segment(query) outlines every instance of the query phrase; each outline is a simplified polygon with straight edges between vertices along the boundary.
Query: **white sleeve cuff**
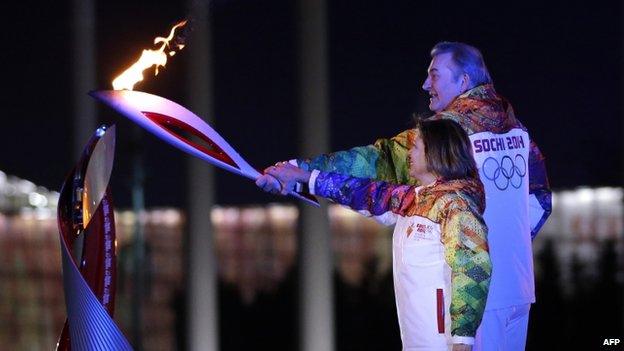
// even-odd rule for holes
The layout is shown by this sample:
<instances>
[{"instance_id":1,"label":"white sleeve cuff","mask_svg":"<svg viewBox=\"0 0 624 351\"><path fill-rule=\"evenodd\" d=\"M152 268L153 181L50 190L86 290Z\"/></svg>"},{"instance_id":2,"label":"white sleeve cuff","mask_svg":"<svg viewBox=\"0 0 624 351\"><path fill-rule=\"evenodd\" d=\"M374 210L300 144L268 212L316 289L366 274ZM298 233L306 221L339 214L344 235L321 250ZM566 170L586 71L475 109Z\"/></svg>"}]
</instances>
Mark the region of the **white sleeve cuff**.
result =
<instances>
[{"instance_id":1,"label":"white sleeve cuff","mask_svg":"<svg viewBox=\"0 0 624 351\"><path fill-rule=\"evenodd\" d=\"M529 211L530 227L532 232L536 228L538 224L545 212L537 198L534 194L529 194Z\"/></svg>"},{"instance_id":2,"label":"white sleeve cuff","mask_svg":"<svg viewBox=\"0 0 624 351\"><path fill-rule=\"evenodd\" d=\"M297 192L301 192L303 189L303 184L299 183L296 183L295 188L294 190ZM292 159L287 161L290 164L296 167L299 167L296 159Z\"/></svg>"},{"instance_id":3,"label":"white sleeve cuff","mask_svg":"<svg viewBox=\"0 0 624 351\"><path fill-rule=\"evenodd\" d=\"M475 339L474 337L458 336L452 336L451 339L453 344L457 344L474 345Z\"/></svg>"},{"instance_id":4,"label":"white sleeve cuff","mask_svg":"<svg viewBox=\"0 0 624 351\"><path fill-rule=\"evenodd\" d=\"M311 173L310 178L308 183L309 191L311 195L316 195L315 192L315 186L316 180L321 171L317 170L312 170Z\"/></svg>"}]
</instances>

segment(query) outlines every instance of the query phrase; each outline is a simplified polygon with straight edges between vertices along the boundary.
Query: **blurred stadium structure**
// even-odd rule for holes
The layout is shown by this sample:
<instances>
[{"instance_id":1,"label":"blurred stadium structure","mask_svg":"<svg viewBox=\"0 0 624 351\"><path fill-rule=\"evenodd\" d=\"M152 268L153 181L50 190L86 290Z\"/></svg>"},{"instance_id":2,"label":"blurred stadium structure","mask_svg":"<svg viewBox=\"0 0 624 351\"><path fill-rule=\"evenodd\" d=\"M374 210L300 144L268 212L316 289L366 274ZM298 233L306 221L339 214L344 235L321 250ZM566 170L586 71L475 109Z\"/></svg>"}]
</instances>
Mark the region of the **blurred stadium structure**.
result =
<instances>
[{"instance_id":1,"label":"blurred stadium structure","mask_svg":"<svg viewBox=\"0 0 624 351\"><path fill-rule=\"evenodd\" d=\"M595 338L622 335L624 257L622 188L578 188L554 193L554 213L534 243L538 301L534 306L528 349L549 344L561 346L561 341L551 335L567 335L569 345L595 345ZM206 213L213 223L218 262L220 343L223 350L234 350L250 346L289 350L297 348L297 261L298 208L286 205L216 207ZM0 344L8 349L47 350L54 346L65 317L55 205L59 194L0 172ZM334 265L336 349L361 349L400 348L392 291L391 254L391 230L342 207L331 205L328 209L331 227ZM179 209L151 209L138 215L145 231L147 262L143 270L148 276L142 308L144 321L142 343L147 350L184 349L185 301L185 215ZM131 233L136 214L130 211L119 211L117 215L119 266L119 281L116 320L128 336L129 332L133 276Z\"/></svg>"}]
</instances>

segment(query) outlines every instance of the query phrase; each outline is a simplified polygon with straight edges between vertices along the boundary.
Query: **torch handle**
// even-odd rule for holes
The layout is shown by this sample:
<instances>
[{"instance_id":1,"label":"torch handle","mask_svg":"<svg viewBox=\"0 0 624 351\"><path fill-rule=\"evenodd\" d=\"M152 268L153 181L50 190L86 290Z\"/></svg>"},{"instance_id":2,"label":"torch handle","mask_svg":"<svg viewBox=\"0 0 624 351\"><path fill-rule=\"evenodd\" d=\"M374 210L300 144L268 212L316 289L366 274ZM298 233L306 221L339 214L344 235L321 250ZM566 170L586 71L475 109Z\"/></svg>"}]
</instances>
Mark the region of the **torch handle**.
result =
<instances>
[{"instance_id":1,"label":"torch handle","mask_svg":"<svg viewBox=\"0 0 624 351\"><path fill-rule=\"evenodd\" d=\"M288 194L291 196L301 200L309 204L318 208L320 207L320 204L316 198L316 197L308 193L301 193L294 191L292 191Z\"/></svg>"}]
</instances>

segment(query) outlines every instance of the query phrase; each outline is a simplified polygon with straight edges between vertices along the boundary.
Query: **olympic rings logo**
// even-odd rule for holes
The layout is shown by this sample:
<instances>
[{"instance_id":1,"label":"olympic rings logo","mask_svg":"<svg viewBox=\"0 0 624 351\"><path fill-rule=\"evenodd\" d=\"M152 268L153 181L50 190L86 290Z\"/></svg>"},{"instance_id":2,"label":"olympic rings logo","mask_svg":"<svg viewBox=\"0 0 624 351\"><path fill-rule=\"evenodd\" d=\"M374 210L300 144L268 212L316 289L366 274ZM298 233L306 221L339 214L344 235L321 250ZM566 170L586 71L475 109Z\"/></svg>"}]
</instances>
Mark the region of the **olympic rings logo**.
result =
<instances>
[{"instance_id":1,"label":"olympic rings logo","mask_svg":"<svg viewBox=\"0 0 624 351\"><path fill-rule=\"evenodd\" d=\"M518 189L521 187L523 180L527 173L527 164L525 159L521 154L516 154L514 158L506 155L502 159L499 164L498 160L492 157L488 157L482 164L482 173L488 180L493 181L496 187L500 190L506 190L510 185L514 188Z\"/></svg>"}]
</instances>

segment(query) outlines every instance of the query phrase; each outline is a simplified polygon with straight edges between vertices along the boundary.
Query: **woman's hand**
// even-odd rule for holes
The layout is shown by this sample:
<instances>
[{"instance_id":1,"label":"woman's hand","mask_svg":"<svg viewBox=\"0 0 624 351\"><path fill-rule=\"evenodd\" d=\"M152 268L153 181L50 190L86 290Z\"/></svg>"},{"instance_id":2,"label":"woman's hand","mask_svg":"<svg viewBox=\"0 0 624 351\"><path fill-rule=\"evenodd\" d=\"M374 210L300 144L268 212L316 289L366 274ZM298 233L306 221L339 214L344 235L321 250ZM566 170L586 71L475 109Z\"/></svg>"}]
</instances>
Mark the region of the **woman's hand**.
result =
<instances>
[{"instance_id":1,"label":"woman's hand","mask_svg":"<svg viewBox=\"0 0 624 351\"><path fill-rule=\"evenodd\" d=\"M294 190L297 182L303 182L308 183L311 173L303 170L287 162L281 162L269 167L264 170L265 174L260 177L256 180L256 184L265 191L276 194L278 193L285 195Z\"/></svg>"}]
</instances>

